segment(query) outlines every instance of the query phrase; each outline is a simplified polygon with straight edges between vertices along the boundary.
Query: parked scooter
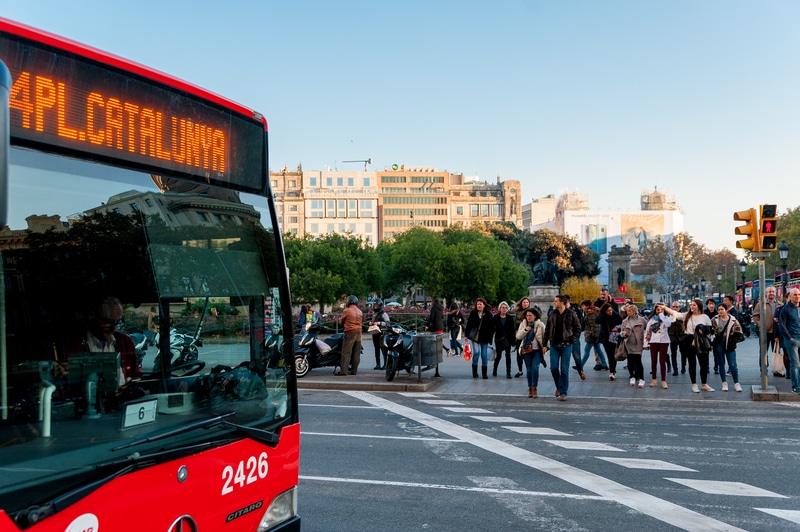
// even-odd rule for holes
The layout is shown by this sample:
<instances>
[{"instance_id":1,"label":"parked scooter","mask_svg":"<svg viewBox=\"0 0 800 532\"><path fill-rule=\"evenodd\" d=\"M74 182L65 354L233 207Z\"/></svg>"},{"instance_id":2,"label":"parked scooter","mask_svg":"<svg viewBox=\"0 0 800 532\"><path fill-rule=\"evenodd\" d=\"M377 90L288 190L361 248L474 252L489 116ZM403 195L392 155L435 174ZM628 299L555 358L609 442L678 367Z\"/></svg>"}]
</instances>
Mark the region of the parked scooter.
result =
<instances>
[{"instance_id":1,"label":"parked scooter","mask_svg":"<svg viewBox=\"0 0 800 532\"><path fill-rule=\"evenodd\" d=\"M387 348L388 354L385 372L386 380L391 382L399 370L405 369L408 374L413 374L413 338L416 333L411 333L398 324L392 324L382 338L383 345Z\"/></svg>"},{"instance_id":2,"label":"parked scooter","mask_svg":"<svg viewBox=\"0 0 800 532\"><path fill-rule=\"evenodd\" d=\"M191 375L200 371L206 364L198 360L199 353L198 348L203 346L203 342L200 337L204 320L209 306L209 301L207 297L205 304L194 333L182 332L173 327L170 328L169 343L169 356L166 366L170 374L184 376ZM157 374L162 372L161 343L160 333L156 333L154 340L157 351L153 366L153 373Z\"/></svg>"},{"instance_id":3,"label":"parked scooter","mask_svg":"<svg viewBox=\"0 0 800 532\"><path fill-rule=\"evenodd\" d=\"M295 337L294 359L296 376L300 378L305 376L310 370L319 367L333 367L335 372L340 362L344 333L337 333L323 340L317 338L317 327L311 327L307 324L300 336Z\"/></svg>"}]
</instances>

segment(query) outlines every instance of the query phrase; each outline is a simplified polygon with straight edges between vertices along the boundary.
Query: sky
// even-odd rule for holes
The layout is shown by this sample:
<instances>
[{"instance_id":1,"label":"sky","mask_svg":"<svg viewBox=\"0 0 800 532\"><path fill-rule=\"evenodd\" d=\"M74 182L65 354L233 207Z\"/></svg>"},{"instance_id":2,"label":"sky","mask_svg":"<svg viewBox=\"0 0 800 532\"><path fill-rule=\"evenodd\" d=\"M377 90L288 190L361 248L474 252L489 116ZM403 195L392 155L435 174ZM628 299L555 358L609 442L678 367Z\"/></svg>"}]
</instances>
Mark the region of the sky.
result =
<instances>
[{"instance_id":1,"label":"sky","mask_svg":"<svg viewBox=\"0 0 800 532\"><path fill-rule=\"evenodd\" d=\"M568 191L587 194L592 210L638 210L641 191L656 188L676 197L684 214L684 231L711 250L735 249L733 212L768 203L777 203L780 214L800 205L800 130L800 30L800 1L680 0L615 1L603 0L394 0L372 1L178 0L100 1L0 0L0 15L97 47L184 79L263 113L269 122L270 169L363 170L363 164L344 161L372 159L369 170L381 170L395 164L431 167L495 182L497 178L520 180L524 201Z\"/></svg>"}]
</instances>

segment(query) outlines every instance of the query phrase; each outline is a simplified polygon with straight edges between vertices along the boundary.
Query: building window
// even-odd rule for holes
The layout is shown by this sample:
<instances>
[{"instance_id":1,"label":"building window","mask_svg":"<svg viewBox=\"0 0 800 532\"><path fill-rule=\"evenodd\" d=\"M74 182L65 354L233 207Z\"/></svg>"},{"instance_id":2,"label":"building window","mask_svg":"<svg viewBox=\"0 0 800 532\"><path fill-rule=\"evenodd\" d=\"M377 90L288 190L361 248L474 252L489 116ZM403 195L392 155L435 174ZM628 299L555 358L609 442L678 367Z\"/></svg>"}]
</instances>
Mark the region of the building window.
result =
<instances>
[{"instance_id":1,"label":"building window","mask_svg":"<svg viewBox=\"0 0 800 532\"><path fill-rule=\"evenodd\" d=\"M358 216L357 207L357 200L348 200L348 216L351 217L356 217Z\"/></svg>"},{"instance_id":2,"label":"building window","mask_svg":"<svg viewBox=\"0 0 800 532\"><path fill-rule=\"evenodd\" d=\"M199 212L197 213L201 221L206 222L208 222L208 218L206 214L202 212Z\"/></svg>"},{"instance_id":3,"label":"building window","mask_svg":"<svg viewBox=\"0 0 800 532\"><path fill-rule=\"evenodd\" d=\"M316 187L317 185L317 179L316 177L313 177L309 178L309 186L312 187Z\"/></svg>"},{"instance_id":4,"label":"building window","mask_svg":"<svg viewBox=\"0 0 800 532\"><path fill-rule=\"evenodd\" d=\"M347 180L347 186L349 187L353 187L354 185L354 178L352 177L348 177Z\"/></svg>"},{"instance_id":5,"label":"building window","mask_svg":"<svg viewBox=\"0 0 800 532\"><path fill-rule=\"evenodd\" d=\"M484 217L488 217L489 215L489 205L487 204L482 204L481 207L481 216Z\"/></svg>"},{"instance_id":6,"label":"building window","mask_svg":"<svg viewBox=\"0 0 800 532\"><path fill-rule=\"evenodd\" d=\"M340 233L344 233L345 231L345 224L341 223L343 224L339 224L339 231Z\"/></svg>"},{"instance_id":7,"label":"building window","mask_svg":"<svg viewBox=\"0 0 800 532\"><path fill-rule=\"evenodd\" d=\"M479 213L479 205L475 204L471 204L470 207L470 216L473 217L477 217Z\"/></svg>"},{"instance_id":8,"label":"building window","mask_svg":"<svg viewBox=\"0 0 800 532\"><path fill-rule=\"evenodd\" d=\"M271 184L272 189L277 189L278 185L278 184L277 180L273 180L272 179Z\"/></svg>"},{"instance_id":9,"label":"building window","mask_svg":"<svg viewBox=\"0 0 800 532\"><path fill-rule=\"evenodd\" d=\"M344 186L344 181L343 177L338 177L337 180L337 186L340 187Z\"/></svg>"},{"instance_id":10,"label":"building window","mask_svg":"<svg viewBox=\"0 0 800 532\"><path fill-rule=\"evenodd\" d=\"M297 228L292 228L291 230L290 228L290 233L294 235L298 234L298 232Z\"/></svg>"},{"instance_id":11,"label":"building window","mask_svg":"<svg viewBox=\"0 0 800 532\"><path fill-rule=\"evenodd\" d=\"M289 218L289 222L294 224L298 223L298 217L294 216L293 216Z\"/></svg>"},{"instance_id":12,"label":"building window","mask_svg":"<svg viewBox=\"0 0 800 532\"><path fill-rule=\"evenodd\" d=\"M363 178L363 186L366 187L370 187L371 185L371 179L367 177L365 178Z\"/></svg>"},{"instance_id":13,"label":"building window","mask_svg":"<svg viewBox=\"0 0 800 532\"><path fill-rule=\"evenodd\" d=\"M326 186L328 187L332 187L333 185L333 178L329 177L327 177L326 180Z\"/></svg>"},{"instance_id":14,"label":"building window","mask_svg":"<svg viewBox=\"0 0 800 532\"><path fill-rule=\"evenodd\" d=\"M145 199L145 203L146 203L148 207L153 207L153 204L152 200L148 199Z\"/></svg>"},{"instance_id":15,"label":"building window","mask_svg":"<svg viewBox=\"0 0 800 532\"><path fill-rule=\"evenodd\" d=\"M122 213L120 209L118 208L114 208L114 212L119 215L123 214Z\"/></svg>"},{"instance_id":16,"label":"building window","mask_svg":"<svg viewBox=\"0 0 800 532\"><path fill-rule=\"evenodd\" d=\"M327 224L327 232L330 233L334 233L334 224Z\"/></svg>"},{"instance_id":17,"label":"building window","mask_svg":"<svg viewBox=\"0 0 800 532\"><path fill-rule=\"evenodd\" d=\"M359 200L359 213L361 217L373 217L373 200Z\"/></svg>"},{"instance_id":18,"label":"building window","mask_svg":"<svg viewBox=\"0 0 800 532\"><path fill-rule=\"evenodd\" d=\"M138 204L136 203L131 203L130 206L132 209L132 210L137 212L140 210Z\"/></svg>"},{"instance_id":19,"label":"building window","mask_svg":"<svg viewBox=\"0 0 800 532\"><path fill-rule=\"evenodd\" d=\"M355 234L356 232L356 224L349 224L349 229L348 229L351 233Z\"/></svg>"},{"instance_id":20,"label":"building window","mask_svg":"<svg viewBox=\"0 0 800 532\"><path fill-rule=\"evenodd\" d=\"M318 234L319 232L319 225L315 223L310 225L310 232L313 234Z\"/></svg>"},{"instance_id":21,"label":"building window","mask_svg":"<svg viewBox=\"0 0 800 532\"><path fill-rule=\"evenodd\" d=\"M324 217L324 200L311 200L311 208L310 217Z\"/></svg>"},{"instance_id":22,"label":"building window","mask_svg":"<svg viewBox=\"0 0 800 532\"><path fill-rule=\"evenodd\" d=\"M496 204L492 206L492 216L497 218L500 217L500 207L502 207L498 204Z\"/></svg>"},{"instance_id":23,"label":"building window","mask_svg":"<svg viewBox=\"0 0 800 532\"><path fill-rule=\"evenodd\" d=\"M296 188L296 180L290 180L289 183L289 188Z\"/></svg>"},{"instance_id":24,"label":"building window","mask_svg":"<svg viewBox=\"0 0 800 532\"><path fill-rule=\"evenodd\" d=\"M346 200L337 200L337 213L338 217L346 217L347 213L346 206Z\"/></svg>"}]
</instances>

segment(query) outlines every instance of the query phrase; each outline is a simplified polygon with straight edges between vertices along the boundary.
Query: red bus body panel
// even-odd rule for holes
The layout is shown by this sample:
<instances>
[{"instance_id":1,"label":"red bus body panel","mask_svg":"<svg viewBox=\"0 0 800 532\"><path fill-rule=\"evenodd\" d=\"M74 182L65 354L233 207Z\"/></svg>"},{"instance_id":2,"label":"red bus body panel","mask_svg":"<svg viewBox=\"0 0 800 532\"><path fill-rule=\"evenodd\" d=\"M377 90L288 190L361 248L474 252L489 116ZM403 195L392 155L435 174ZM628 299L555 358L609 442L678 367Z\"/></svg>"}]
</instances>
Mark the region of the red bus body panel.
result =
<instances>
[{"instance_id":1,"label":"red bus body panel","mask_svg":"<svg viewBox=\"0 0 800 532\"><path fill-rule=\"evenodd\" d=\"M75 504L25 530L31 532L72 532L179 531L169 527L183 516L189 516L196 522L198 532L210 531L254 531L274 497L298 484L300 437L300 425L295 424L282 428L280 435L280 442L274 449L251 440L247 439L181 459L153 466L117 478ZM234 482L232 492L222 495L225 482L223 471L228 465L236 470L240 461L246 464L250 456L258 457L262 452L267 452L269 469L266 477L241 486ZM5 532L20 530L5 513L0 513L0 531ZM178 469L184 465L189 473L184 482L178 481ZM97 530L79 527L94 520L90 516L96 517ZM254 506L258 507L238 517L229 519L235 513ZM185 527L182 532L191 532Z\"/></svg>"}]
</instances>

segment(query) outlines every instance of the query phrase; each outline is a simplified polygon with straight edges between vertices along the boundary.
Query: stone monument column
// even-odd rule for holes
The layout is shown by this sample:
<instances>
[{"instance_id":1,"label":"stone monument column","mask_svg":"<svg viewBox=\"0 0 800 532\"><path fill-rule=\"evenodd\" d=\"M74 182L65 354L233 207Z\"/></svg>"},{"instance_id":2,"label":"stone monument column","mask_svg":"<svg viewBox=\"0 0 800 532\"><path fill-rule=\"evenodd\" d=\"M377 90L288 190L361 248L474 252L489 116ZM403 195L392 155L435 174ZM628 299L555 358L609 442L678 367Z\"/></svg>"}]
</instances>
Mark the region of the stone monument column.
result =
<instances>
[{"instance_id":1,"label":"stone monument column","mask_svg":"<svg viewBox=\"0 0 800 532\"><path fill-rule=\"evenodd\" d=\"M607 260L608 266L608 282L607 284L609 292L614 298L621 298L628 297L627 292L620 292L620 286L629 286L631 280L630 265L633 252L628 244L620 248L613 244L609 252Z\"/></svg>"}]
</instances>

